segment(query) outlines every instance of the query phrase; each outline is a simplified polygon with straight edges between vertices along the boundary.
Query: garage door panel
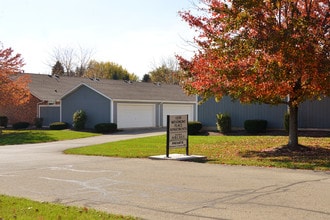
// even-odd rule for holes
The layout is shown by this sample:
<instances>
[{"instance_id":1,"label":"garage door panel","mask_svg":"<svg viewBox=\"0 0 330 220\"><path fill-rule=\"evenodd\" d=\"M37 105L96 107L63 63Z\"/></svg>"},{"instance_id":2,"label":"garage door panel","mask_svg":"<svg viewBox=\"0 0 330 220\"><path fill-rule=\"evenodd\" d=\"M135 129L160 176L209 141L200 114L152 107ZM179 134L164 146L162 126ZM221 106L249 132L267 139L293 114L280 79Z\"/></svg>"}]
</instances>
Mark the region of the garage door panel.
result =
<instances>
[{"instance_id":1,"label":"garage door panel","mask_svg":"<svg viewBox=\"0 0 330 220\"><path fill-rule=\"evenodd\" d=\"M194 119L194 107L193 105L183 104L164 104L163 107L163 126L166 126L167 124L167 115L187 115L188 113L188 119L189 121L193 121Z\"/></svg>"},{"instance_id":2,"label":"garage door panel","mask_svg":"<svg viewBox=\"0 0 330 220\"><path fill-rule=\"evenodd\" d=\"M154 127L156 126L155 111L155 105L153 104L135 104L119 103L117 106L117 120L118 128L129 128L150 127Z\"/></svg>"}]
</instances>

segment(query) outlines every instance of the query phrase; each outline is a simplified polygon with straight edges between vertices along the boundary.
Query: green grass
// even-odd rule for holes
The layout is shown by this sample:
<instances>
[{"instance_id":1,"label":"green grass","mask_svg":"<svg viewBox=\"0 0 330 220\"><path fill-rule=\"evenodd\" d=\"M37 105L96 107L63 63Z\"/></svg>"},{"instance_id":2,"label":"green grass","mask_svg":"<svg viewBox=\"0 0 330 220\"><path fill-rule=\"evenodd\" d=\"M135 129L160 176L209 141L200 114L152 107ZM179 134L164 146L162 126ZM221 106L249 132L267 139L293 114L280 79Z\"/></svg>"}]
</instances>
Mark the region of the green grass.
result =
<instances>
[{"instance_id":1,"label":"green grass","mask_svg":"<svg viewBox=\"0 0 330 220\"><path fill-rule=\"evenodd\" d=\"M58 204L53 204L49 203L32 201L27 199L19 198L8 196L0 195L0 219L20 219L24 220L51 219L57 219L55 220L65 219L94 220L104 219L102 220L117 219L126 219L128 220L137 218L125 216L109 214L84 207L80 208L78 207L66 206Z\"/></svg>"},{"instance_id":2,"label":"green grass","mask_svg":"<svg viewBox=\"0 0 330 220\"><path fill-rule=\"evenodd\" d=\"M0 133L0 145L9 145L20 144L39 143L55 141L74 139L81 138L89 137L99 135L99 134L87 132L81 132L69 130L3 130L1 135Z\"/></svg>"},{"instance_id":3,"label":"green grass","mask_svg":"<svg viewBox=\"0 0 330 220\"><path fill-rule=\"evenodd\" d=\"M301 169L324 170L330 170L330 137L299 137L300 144L310 147L310 150L305 152L275 151L272 148L282 146L286 144L288 140L288 136L247 136L189 136L189 150L190 154L202 155L207 157L207 162L217 164L241 165L252 166L277 167ZM149 156L165 154L166 148L166 135L152 137L135 139L115 142L85 147L65 150L65 153L70 154L96 155L105 156L131 158L145 158ZM169 153L185 153L185 149L173 149Z\"/></svg>"}]
</instances>

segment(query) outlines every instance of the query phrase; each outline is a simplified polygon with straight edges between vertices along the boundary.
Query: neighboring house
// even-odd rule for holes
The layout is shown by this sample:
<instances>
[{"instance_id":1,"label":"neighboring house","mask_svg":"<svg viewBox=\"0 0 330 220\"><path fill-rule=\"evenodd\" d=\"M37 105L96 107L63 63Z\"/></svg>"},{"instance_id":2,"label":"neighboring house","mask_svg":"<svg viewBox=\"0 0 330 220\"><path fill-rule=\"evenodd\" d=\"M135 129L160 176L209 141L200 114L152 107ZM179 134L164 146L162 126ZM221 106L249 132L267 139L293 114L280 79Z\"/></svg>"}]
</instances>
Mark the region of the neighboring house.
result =
<instances>
[{"instance_id":1,"label":"neighboring house","mask_svg":"<svg viewBox=\"0 0 330 220\"><path fill-rule=\"evenodd\" d=\"M210 99L198 107L198 118L201 123L202 121L203 126L208 127L212 129L216 128L216 114L221 113L228 113L231 117L232 123L232 127L240 129L244 127L244 121L251 119L260 119L267 120L268 124L268 128L275 129L284 129L284 116L287 111L287 106L283 104L274 106L265 104L242 104L238 101L232 101L229 97L225 97L219 102L215 102L214 99ZM298 117L298 128L330 129L330 97L326 97L320 101L308 101L303 103L299 106Z\"/></svg>"},{"instance_id":2,"label":"neighboring house","mask_svg":"<svg viewBox=\"0 0 330 220\"><path fill-rule=\"evenodd\" d=\"M13 108L1 109L2 114L6 115L9 119L10 124L20 121L29 121L31 124L36 117L40 117L44 119L43 126L48 126L50 123L59 121L66 122L72 125L73 117L74 112L80 109L86 111L87 117L86 128L93 128L95 124L109 122L117 123L118 128L161 127L166 126L166 116L169 114L188 114L190 121L197 120L197 101L196 96L187 96L178 85L158 84L117 80L100 79L58 76L45 75L41 74L28 74L32 77L29 86L32 97L31 101L23 106L21 106L12 111Z\"/></svg>"},{"instance_id":3,"label":"neighboring house","mask_svg":"<svg viewBox=\"0 0 330 220\"><path fill-rule=\"evenodd\" d=\"M7 105L5 106L0 106L0 115L3 116L7 116L8 118L8 124L11 125L17 122L25 122L34 123L34 120L37 116L37 109L38 103L42 103L39 99L34 96L32 96L29 102L22 105L16 106Z\"/></svg>"}]
</instances>

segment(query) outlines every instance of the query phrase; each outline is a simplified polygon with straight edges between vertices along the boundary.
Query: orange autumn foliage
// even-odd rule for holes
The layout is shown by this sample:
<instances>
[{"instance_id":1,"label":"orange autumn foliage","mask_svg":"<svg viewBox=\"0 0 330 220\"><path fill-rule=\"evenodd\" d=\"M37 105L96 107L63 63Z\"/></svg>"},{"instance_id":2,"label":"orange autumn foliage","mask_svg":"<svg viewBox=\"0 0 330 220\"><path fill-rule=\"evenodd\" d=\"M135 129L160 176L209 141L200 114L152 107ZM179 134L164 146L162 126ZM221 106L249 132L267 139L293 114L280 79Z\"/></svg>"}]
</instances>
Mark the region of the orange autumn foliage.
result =
<instances>
[{"instance_id":1,"label":"orange autumn foliage","mask_svg":"<svg viewBox=\"0 0 330 220\"><path fill-rule=\"evenodd\" d=\"M10 48L5 48L7 49L0 48L0 106L13 105L18 105L23 104L29 101L30 97L30 93L28 87L29 80L29 76L21 74L24 63L22 59L20 53L15 55L13 50Z\"/></svg>"},{"instance_id":2,"label":"orange autumn foliage","mask_svg":"<svg viewBox=\"0 0 330 220\"><path fill-rule=\"evenodd\" d=\"M298 126L298 105L307 100L320 99L330 94L330 0L200 0L201 6L197 12L187 11L180 12L181 17L199 34L193 39L198 49L190 61L178 55L179 64L184 71L180 82L188 94L197 94L205 100L214 96L218 101L224 96L228 96L245 103L287 104L290 112L289 146L298 147L298 138L297 134Z\"/></svg>"},{"instance_id":3,"label":"orange autumn foliage","mask_svg":"<svg viewBox=\"0 0 330 220\"><path fill-rule=\"evenodd\" d=\"M181 67L186 71L182 78L182 85L188 93L197 94L207 99L214 96L220 100L225 94L246 103L257 102L275 104L283 103L296 106L309 99L321 98L330 94L330 13L329 14L330 4L328 0L266 0L262 1L246 0L201 0L204 6L200 8L201 12L195 15L190 11L180 12L181 17L193 28L197 30L198 36L194 39L198 50L190 61L178 56ZM290 95L290 104L285 98Z\"/></svg>"}]
</instances>

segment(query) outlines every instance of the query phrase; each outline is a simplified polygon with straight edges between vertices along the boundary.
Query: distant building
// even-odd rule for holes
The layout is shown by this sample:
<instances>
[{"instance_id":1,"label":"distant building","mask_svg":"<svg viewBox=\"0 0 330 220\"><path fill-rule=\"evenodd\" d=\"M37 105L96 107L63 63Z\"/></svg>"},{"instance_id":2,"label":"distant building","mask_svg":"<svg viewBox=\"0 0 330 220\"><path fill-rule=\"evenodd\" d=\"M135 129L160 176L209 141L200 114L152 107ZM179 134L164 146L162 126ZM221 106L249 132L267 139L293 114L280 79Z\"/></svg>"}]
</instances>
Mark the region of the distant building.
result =
<instances>
[{"instance_id":1,"label":"distant building","mask_svg":"<svg viewBox=\"0 0 330 220\"><path fill-rule=\"evenodd\" d=\"M37 74L28 74L32 77L29 86L32 97L29 103L18 107L8 106L0 111L9 118L9 125L19 121L27 121L32 123L36 117L40 117L44 119L43 125L47 127L50 123L60 121L72 124L72 119L74 112L81 109L85 111L88 117L86 125L87 128L93 128L95 124L108 122L117 123L118 128L160 127L166 126L166 116L169 114L188 114L190 121L197 120L197 101L196 96L187 96L178 85L158 84L117 80L56 76Z\"/></svg>"}]
</instances>

